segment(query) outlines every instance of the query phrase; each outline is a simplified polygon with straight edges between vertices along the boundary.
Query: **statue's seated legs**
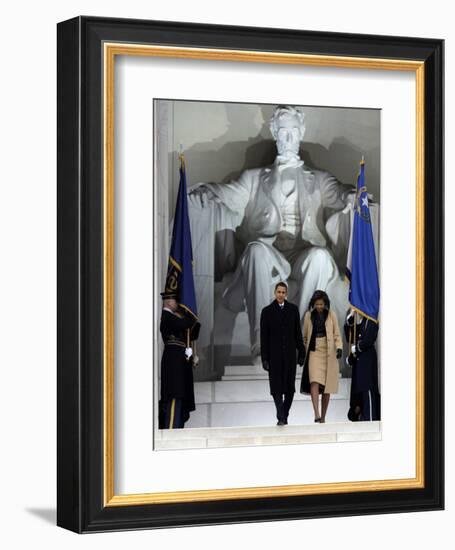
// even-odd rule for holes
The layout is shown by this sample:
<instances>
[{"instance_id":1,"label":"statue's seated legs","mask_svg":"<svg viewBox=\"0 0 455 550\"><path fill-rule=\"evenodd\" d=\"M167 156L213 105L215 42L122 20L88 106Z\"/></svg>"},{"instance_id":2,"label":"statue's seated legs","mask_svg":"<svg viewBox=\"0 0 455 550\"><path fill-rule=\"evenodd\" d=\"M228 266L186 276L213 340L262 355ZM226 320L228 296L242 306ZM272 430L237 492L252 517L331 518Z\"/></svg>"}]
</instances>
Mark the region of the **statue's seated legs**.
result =
<instances>
[{"instance_id":1,"label":"statue's seated legs","mask_svg":"<svg viewBox=\"0 0 455 550\"><path fill-rule=\"evenodd\" d=\"M268 243L260 241L254 241L248 244L239 260L232 282L225 291L223 295L223 303L230 310L234 312L244 311L246 306L249 323L251 348L253 359L260 354L260 317L262 309L271 302L276 283L280 281L293 283L290 287L297 289L294 295L289 294L289 299L298 305L302 320L313 292L317 289L323 290L327 292L331 301L331 306L337 315L341 327L343 323L345 313L349 306L348 299L348 287L341 277L338 268L332 255L328 249L320 247L310 247L305 249L289 261L274 247Z\"/></svg>"},{"instance_id":2,"label":"statue's seated legs","mask_svg":"<svg viewBox=\"0 0 455 550\"><path fill-rule=\"evenodd\" d=\"M232 311L237 312L243 311L246 305L249 320L251 348L253 357L260 354L260 317L262 309L270 303L276 283L280 281L286 281L290 275L291 267L289 263L280 252L268 243L260 241L252 241L246 247L239 260L233 280L224 293L223 298L224 305Z\"/></svg>"},{"instance_id":3,"label":"statue's seated legs","mask_svg":"<svg viewBox=\"0 0 455 550\"><path fill-rule=\"evenodd\" d=\"M344 317L349 306L348 297L348 286L344 281L340 274L332 253L326 248L313 246L301 252L292 263L292 269L290 278L297 283L297 292L293 299L298 306L302 320L307 309L312 295L315 290L324 290L328 295L331 302L331 307L337 315L340 327L342 327L344 322Z\"/></svg>"},{"instance_id":4,"label":"statue's seated legs","mask_svg":"<svg viewBox=\"0 0 455 550\"><path fill-rule=\"evenodd\" d=\"M291 278L297 282L297 293L294 299L299 308L300 314L302 319L308 307L312 294L318 289L327 291L330 284L338 275L338 270L334 260L329 251L325 248L313 246L302 251L292 263Z\"/></svg>"}]
</instances>

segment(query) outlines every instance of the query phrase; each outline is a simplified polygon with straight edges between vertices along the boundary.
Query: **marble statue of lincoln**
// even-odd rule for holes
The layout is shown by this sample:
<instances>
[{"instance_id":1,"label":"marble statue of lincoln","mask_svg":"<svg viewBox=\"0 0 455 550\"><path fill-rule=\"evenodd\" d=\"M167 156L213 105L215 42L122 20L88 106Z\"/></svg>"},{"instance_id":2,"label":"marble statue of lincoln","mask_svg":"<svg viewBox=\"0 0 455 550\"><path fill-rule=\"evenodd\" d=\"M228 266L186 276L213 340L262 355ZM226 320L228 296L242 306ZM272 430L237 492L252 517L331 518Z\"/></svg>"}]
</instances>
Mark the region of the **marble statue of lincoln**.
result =
<instances>
[{"instance_id":1,"label":"marble statue of lincoln","mask_svg":"<svg viewBox=\"0 0 455 550\"><path fill-rule=\"evenodd\" d=\"M299 155L300 146L305 134L304 113L291 106L278 106L271 119L270 128L278 153L272 165L244 171L237 180L227 184L211 183L199 184L189 191L190 208L203 208L212 200L222 212L218 217L218 230L222 229L223 219L229 219L229 212L237 221L235 232L243 247L233 262L233 277L223 295L224 305L233 312L247 311L250 330L251 350L254 362L260 355L260 315L263 308L270 303L276 283L283 280L289 284L289 298L298 305L302 319L315 289L326 291L339 318L343 319L348 306L348 288L343 279L342 266L336 263L332 248L338 237L335 215L347 215L353 200L354 188L340 183L335 177L324 171L309 169ZM221 249L220 254L229 253Z\"/></svg>"}]
</instances>

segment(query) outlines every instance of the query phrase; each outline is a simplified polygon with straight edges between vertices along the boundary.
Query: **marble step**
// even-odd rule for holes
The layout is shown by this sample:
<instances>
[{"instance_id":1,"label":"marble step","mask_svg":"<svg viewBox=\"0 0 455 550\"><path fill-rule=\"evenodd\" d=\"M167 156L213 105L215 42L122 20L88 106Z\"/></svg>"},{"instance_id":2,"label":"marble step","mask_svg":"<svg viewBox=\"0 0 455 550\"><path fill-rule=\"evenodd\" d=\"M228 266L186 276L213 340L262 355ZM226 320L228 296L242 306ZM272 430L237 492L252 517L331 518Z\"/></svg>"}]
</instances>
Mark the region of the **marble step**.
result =
<instances>
[{"instance_id":1,"label":"marble step","mask_svg":"<svg viewBox=\"0 0 455 550\"><path fill-rule=\"evenodd\" d=\"M268 401L271 399L268 379L246 379L244 380L226 380L211 382L195 382L194 387L196 404L251 402L259 402ZM331 396L331 400L349 399L350 389L350 379L343 378L339 380L338 393ZM300 381L296 379L296 392L294 397L294 401L309 401L311 396L300 394L299 389Z\"/></svg>"},{"instance_id":2,"label":"marble step","mask_svg":"<svg viewBox=\"0 0 455 550\"><path fill-rule=\"evenodd\" d=\"M182 430L158 430L155 439L155 450L192 449L249 446L270 445L349 442L362 441L377 441L381 439L380 422L361 422L355 423L342 422L338 423L307 425L270 426L264 427L259 426L244 428L186 428Z\"/></svg>"},{"instance_id":3,"label":"marble step","mask_svg":"<svg viewBox=\"0 0 455 550\"><path fill-rule=\"evenodd\" d=\"M228 427L275 426L277 421L275 407L272 397L269 395L264 397L261 401L196 403L196 410L191 413L190 418L186 425L187 428ZM314 425L314 416L310 400L294 400L289 415L289 425ZM346 422L349 403L349 399L331 399L326 419L327 423Z\"/></svg>"},{"instance_id":4,"label":"marble step","mask_svg":"<svg viewBox=\"0 0 455 550\"><path fill-rule=\"evenodd\" d=\"M268 374L262 367L262 365L243 365L233 366L229 365L225 367L225 371L221 381L248 380L268 380ZM303 367L297 366L296 377L297 379L301 379Z\"/></svg>"},{"instance_id":5,"label":"marble step","mask_svg":"<svg viewBox=\"0 0 455 550\"><path fill-rule=\"evenodd\" d=\"M273 435L282 434L284 429L287 435L294 434L302 434L325 433L336 431L342 433L379 432L381 421L363 422L342 422L334 422L322 424L315 423L309 424L291 424L284 426L263 426L259 425L255 426L220 427L204 428L187 428L180 430L176 429L172 430L156 430L156 439L177 439L209 437L248 436Z\"/></svg>"}]
</instances>

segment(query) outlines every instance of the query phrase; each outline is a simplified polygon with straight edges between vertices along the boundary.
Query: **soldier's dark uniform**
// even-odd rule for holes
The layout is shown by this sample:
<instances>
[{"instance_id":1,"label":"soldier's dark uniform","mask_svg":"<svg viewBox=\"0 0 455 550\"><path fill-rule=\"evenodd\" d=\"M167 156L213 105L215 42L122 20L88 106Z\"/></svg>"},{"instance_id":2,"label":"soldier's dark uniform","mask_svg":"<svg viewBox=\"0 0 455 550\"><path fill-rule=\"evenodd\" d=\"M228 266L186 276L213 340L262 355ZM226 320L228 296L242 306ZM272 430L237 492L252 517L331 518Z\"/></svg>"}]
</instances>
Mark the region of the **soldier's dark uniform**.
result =
<instances>
[{"instance_id":1,"label":"soldier's dark uniform","mask_svg":"<svg viewBox=\"0 0 455 550\"><path fill-rule=\"evenodd\" d=\"M352 367L352 374L350 398L350 408L348 414L349 420L353 421L364 420L362 421L380 420L380 397L378 379L378 364L375 346L379 328L378 324L366 318L362 318L362 321L354 326L354 321L351 317L351 323L346 323L344 328L347 341L356 345L356 351L354 355L350 352L349 359L349 363Z\"/></svg>"},{"instance_id":2,"label":"soldier's dark uniform","mask_svg":"<svg viewBox=\"0 0 455 550\"><path fill-rule=\"evenodd\" d=\"M196 340L199 334L200 324L191 316L180 311L175 313L163 308L160 325L160 330L164 344L164 349L161 362L161 395L159 417L159 429L183 428L185 423L189 418L190 412L195 410L193 375L193 356L188 361L185 355L185 349L187 345L187 330L190 329L190 341Z\"/></svg>"}]
</instances>

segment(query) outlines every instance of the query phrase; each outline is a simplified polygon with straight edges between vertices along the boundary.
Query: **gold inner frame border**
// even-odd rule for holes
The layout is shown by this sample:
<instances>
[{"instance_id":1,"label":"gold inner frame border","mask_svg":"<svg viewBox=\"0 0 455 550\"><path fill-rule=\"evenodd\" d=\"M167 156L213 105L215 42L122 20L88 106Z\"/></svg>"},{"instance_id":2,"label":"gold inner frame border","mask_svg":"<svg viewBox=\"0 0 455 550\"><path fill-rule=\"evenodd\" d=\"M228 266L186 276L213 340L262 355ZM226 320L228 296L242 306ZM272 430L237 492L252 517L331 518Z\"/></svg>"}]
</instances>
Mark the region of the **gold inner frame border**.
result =
<instances>
[{"instance_id":1,"label":"gold inner frame border","mask_svg":"<svg viewBox=\"0 0 455 550\"><path fill-rule=\"evenodd\" d=\"M103 113L104 117L103 134L103 190L104 194L103 215L104 246L103 263L103 311L104 331L103 370L104 490L104 506L118 506L278 497L317 494L328 494L392 490L417 489L425 487L424 472L424 298L424 189L424 91L425 77L423 61L334 56L201 48L105 42L103 46ZM196 59L345 68L414 72L416 80L416 297L416 435L415 445L416 476L411 478L366 481L238 488L115 495L114 410L114 224L114 156L115 128L114 123L115 59L117 55L128 56L149 56L167 58Z\"/></svg>"}]
</instances>

